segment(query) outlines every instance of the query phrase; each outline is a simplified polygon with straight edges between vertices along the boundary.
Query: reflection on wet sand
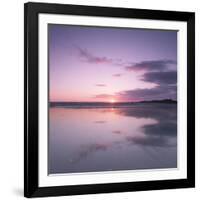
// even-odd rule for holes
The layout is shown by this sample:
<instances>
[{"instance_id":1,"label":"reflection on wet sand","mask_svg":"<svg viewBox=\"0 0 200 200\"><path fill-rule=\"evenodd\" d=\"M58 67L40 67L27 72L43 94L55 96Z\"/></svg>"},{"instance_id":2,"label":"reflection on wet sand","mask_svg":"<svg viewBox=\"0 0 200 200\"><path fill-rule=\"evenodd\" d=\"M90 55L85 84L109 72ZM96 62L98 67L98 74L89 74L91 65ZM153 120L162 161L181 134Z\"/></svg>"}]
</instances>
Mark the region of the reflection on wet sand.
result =
<instances>
[{"instance_id":1,"label":"reflection on wet sand","mask_svg":"<svg viewBox=\"0 0 200 200\"><path fill-rule=\"evenodd\" d=\"M73 159L75 160L70 160L71 163L76 163L85 158L89 156L89 155L98 151L106 151L109 147L109 145L103 144L91 144L87 146L82 146L81 149L80 153L77 155L78 156Z\"/></svg>"},{"instance_id":2,"label":"reflection on wet sand","mask_svg":"<svg viewBox=\"0 0 200 200\"><path fill-rule=\"evenodd\" d=\"M50 113L49 153L49 173L65 173L86 172L97 171L120 170L148 169L167 168L173 168L177 167L177 112L176 105L166 104L150 104L146 105L140 105L123 108L74 109L64 108L51 108Z\"/></svg>"},{"instance_id":3,"label":"reflection on wet sand","mask_svg":"<svg viewBox=\"0 0 200 200\"><path fill-rule=\"evenodd\" d=\"M145 136L131 136L127 137L127 141L131 143L137 144L145 146L157 146L161 147L170 146L176 146L177 126L177 116L176 105L171 105L165 104L163 105L157 105L156 109L154 105L145 105L145 109L144 107L137 107L134 109L122 109L118 110L118 113L126 116L130 116L138 118L149 118L149 117L153 118L157 120L156 124L145 125L142 127L144 135ZM175 137L175 139L171 138Z\"/></svg>"},{"instance_id":4,"label":"reflection on wet sand","mask_svg":"<svg viewBox=\"0 0 200 200\"><path fill-rule=\"evenodd\" d=\"M117 134L123 134L123 132L119 130L113 130L112 133Z\"/></svg>"}]
</instances>

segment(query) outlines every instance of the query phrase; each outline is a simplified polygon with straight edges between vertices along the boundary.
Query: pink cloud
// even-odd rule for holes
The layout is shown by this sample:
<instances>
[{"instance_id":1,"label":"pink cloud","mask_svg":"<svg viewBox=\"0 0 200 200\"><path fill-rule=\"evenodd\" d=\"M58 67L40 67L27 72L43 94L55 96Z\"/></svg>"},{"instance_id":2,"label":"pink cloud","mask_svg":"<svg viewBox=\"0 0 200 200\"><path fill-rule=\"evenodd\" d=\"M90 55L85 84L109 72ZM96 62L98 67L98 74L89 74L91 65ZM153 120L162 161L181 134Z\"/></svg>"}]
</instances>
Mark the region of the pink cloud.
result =
<instances>
[{"instance_id":1,"label":"pink cloud","mask_svg":"<svg viewBox=\"0 0 200 200\"><path fill-rule=\"evenodd\" d=\"M119 73L115 74L111 75L114 77L121 77L123 75Z\"/></svg>"},{"instance_id":2,"label":"pink cloud","mask_svg":"<svg viewBox=\"0 0 200 200\"><path fill-rule=\"evenodd\" d=\"M91 53L86 49L85 49L78 47L77 48L79 52L80 57L86 62L91 63L99 64L104 63L108 63L106 64L112 63L112 59L108 58L104 56L103 57L97 56L96 56Z\"/></svg>"},{"instance_id":3,"label":"pink cloud","mask_svg":"<svg viewBox=\"0 0 200 200\"><path fill-rule=\"evenodd\" d=\"M95 84L95 86L100 87L106 87L108 85L104 84Z\"/></svg>"}]
</instances>

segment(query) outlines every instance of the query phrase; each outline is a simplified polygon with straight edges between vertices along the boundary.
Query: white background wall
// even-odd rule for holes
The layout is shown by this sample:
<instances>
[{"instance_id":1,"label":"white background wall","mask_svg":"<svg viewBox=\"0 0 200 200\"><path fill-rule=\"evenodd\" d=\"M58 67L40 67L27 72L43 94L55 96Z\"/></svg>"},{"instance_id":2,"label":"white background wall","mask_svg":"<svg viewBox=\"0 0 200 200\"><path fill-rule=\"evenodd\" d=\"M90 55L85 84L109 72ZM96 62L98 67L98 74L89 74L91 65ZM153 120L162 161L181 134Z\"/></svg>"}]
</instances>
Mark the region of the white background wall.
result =
<instances>
[{"instance_id":1,"label":"white background wall","mask_svg":"<svg viewBox=\"0 0 200 200\"><path fill-rule=\"evenodd\" d=\"M24 0L1 0L0 7L0 90L0 199L7 199L11 200L16 199L23 199L23 116L23 6ZM42 2L53 2L91 5L123 7L154 9L172 10L187 11L196 11L196 96L196 159L196 189L183 189L141 192L116 193L110 194L88 195L50 198L53 199L85 200L87 199L91 200L95 199L99 200L114 199L142 199L155 200L184 199L199 199L200 193L200 136L199 138L200 130L200 78L200 57L200 0L139 0L135 1L131 0L67 0L58 1L54 0L44 1Z\"/></svg>"}]
</instances>

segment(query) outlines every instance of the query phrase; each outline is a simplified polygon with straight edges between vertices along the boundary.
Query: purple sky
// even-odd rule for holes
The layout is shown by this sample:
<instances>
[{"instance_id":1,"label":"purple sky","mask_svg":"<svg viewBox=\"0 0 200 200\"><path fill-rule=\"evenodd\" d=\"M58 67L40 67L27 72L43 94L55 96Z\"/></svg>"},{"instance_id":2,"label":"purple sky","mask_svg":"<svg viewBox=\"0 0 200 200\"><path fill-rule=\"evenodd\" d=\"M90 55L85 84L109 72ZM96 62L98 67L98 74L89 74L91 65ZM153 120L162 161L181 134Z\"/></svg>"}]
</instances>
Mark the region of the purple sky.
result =
<instances>
[{"instance_id":1,"label":"purple sky","mask_svg":"<svg viewBox=\"0 0 200 200\"><path fill-rule=\"evenodd\" d=\"M165 31L145 29L106 28L79 26L57 25L50 24L49 27L49 45L50 101L136 101L158 99L163 99L167 98L176 99L177 81L177 31Z\"/></svg>"}]
</instances>

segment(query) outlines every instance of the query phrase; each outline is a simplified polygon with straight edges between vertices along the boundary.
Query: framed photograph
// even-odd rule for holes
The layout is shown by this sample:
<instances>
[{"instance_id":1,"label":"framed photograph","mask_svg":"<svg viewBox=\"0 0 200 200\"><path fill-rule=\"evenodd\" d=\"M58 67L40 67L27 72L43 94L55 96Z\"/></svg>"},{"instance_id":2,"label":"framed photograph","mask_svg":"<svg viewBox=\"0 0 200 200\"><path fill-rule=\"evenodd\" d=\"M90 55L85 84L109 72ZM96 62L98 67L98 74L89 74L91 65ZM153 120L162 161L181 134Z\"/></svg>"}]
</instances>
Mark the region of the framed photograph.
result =
<instances>
[{"instance_id":1,"label":"framed photograph","mask_svg":"<svg viewBox=\"0 0 200 200\"><path fill-rule=\"evenodd\" d=\"M29 197L35 197L133 191L195 187L195 14L191 12L166 11L71 5L35 3L25 3L25 38L24 42L25 62L25 79L24 112L25 116L24 163L24 196Z\"/></svg>"}]
</instances>

